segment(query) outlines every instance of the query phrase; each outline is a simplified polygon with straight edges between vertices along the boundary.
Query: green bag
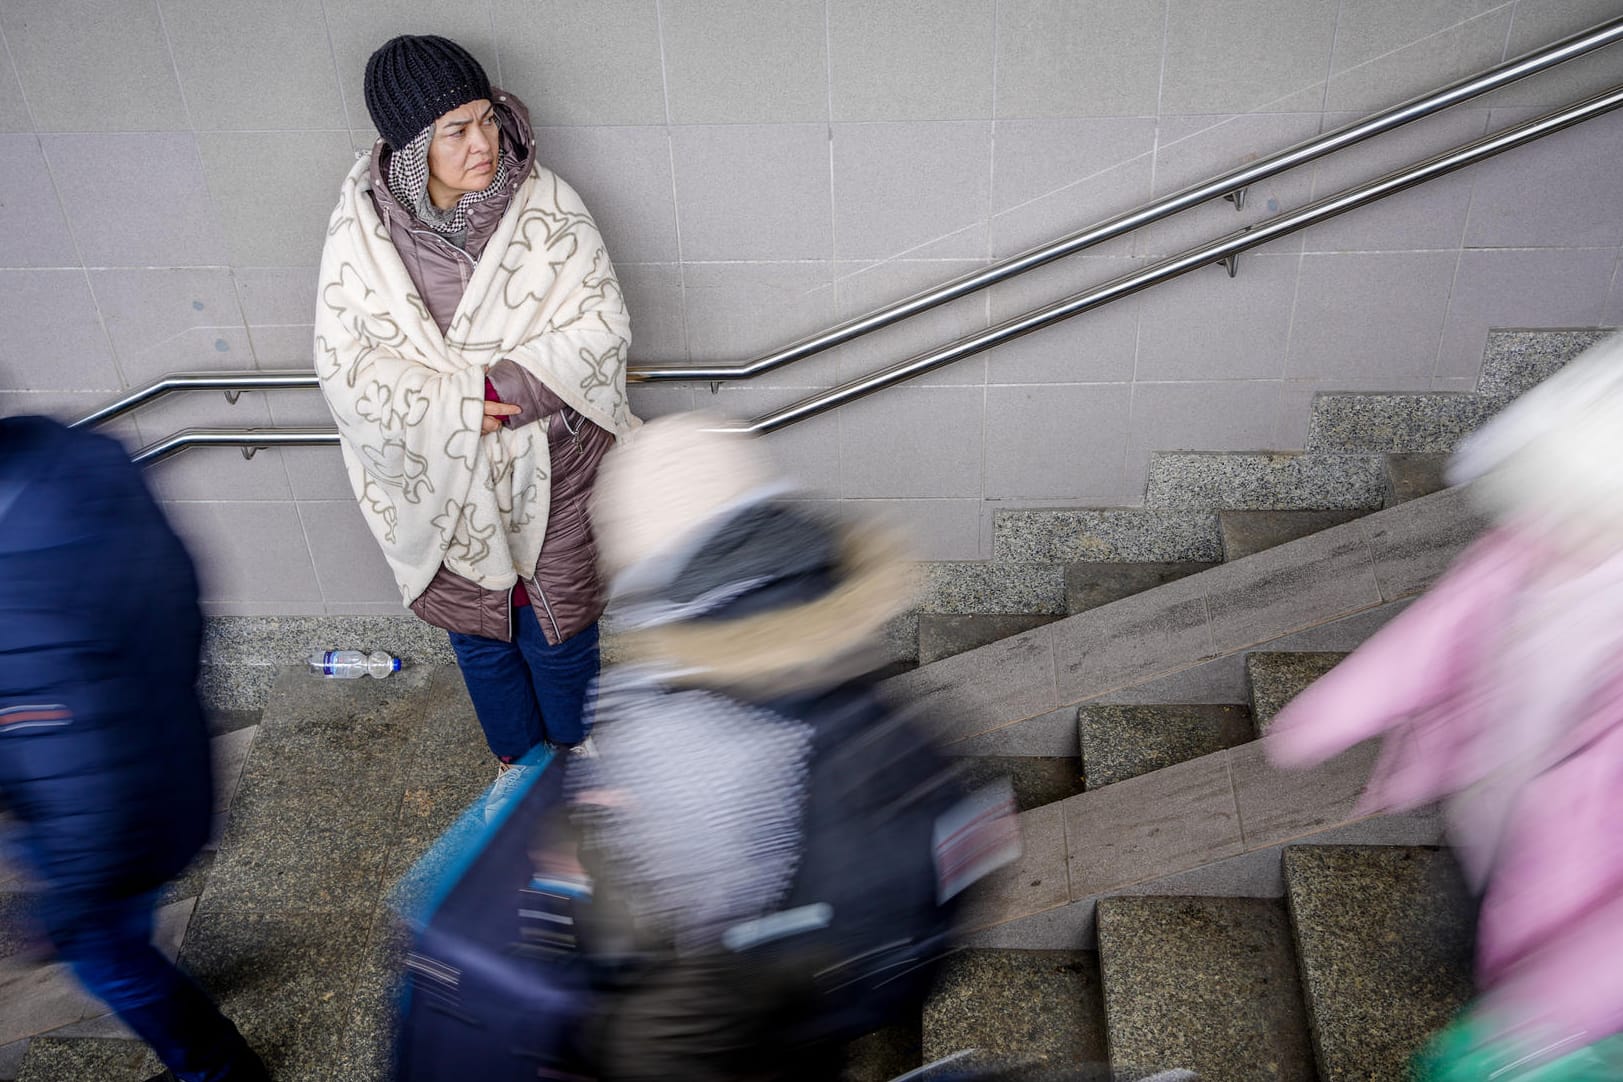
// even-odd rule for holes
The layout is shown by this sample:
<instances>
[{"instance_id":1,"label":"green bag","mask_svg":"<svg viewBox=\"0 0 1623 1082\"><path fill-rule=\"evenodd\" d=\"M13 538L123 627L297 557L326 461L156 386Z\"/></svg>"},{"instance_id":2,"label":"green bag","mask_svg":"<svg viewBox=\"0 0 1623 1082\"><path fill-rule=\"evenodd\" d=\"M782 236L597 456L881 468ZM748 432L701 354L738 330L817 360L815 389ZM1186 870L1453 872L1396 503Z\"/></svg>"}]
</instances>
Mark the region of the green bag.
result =
<instances>
[{"instance_id":1,"label":"green bag","mask_svg":"<svg viewBox=\"0 0 1623 1082\"><path fill-rule=\"evenodd\" d=\"M1623 1082L1623 1034L1616 1034L1563 1053L1552 1050L1557 1058L1549 1059L1543 1050L1500 1037L1492 1021L1474 1012L1466 1012L1442 1031L1414 1058L1415 1082L1600 1082Z\"/></svg>"}]
</instances>

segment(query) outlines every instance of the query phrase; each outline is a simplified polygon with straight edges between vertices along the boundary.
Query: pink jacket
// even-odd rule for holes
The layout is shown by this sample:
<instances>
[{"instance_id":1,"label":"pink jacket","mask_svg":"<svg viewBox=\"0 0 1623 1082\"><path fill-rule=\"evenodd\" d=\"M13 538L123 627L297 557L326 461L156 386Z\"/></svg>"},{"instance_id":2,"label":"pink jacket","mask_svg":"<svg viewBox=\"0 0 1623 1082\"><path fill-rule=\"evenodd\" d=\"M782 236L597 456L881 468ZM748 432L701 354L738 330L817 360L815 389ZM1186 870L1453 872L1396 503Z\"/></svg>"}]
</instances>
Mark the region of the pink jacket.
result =
<instances>
[{"instance_id":1,"label":"pink jacket","mask_svg":"<svg viewBox=\"0 0 1623 1082\"><path fill-rule=\"evenodd\" d=\"M1361 802L1361 813L1406 809L1446 798L1450 830L1468 874L1482 893L1477 972L1489 1005L1511 1024L1558 1036L1584 1030L1591 1040L1623 1030L1623 648L1623 555L1584 571L1551 571L1562 558L1527 535L1502 526L1477 541L1427 594L1288 706L1275 720L1265 747L1280 766L1308 767L1372 737L1385 737L1381 755Z\"/></svg>"}]
</instances>

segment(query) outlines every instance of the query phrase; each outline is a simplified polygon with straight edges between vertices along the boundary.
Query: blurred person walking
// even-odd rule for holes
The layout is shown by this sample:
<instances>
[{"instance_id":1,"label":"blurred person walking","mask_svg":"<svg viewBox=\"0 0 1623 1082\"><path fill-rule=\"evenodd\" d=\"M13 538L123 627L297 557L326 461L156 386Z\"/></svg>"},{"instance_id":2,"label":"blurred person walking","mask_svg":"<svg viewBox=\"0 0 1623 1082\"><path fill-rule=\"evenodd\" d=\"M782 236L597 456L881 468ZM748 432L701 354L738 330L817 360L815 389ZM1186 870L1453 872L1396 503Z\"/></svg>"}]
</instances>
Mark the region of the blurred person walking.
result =
<instances>
[{"instance_id":1,"label":"blurred person walking","mask_svg":"<svg viewBox=\"0 0 1623 1082\"><path fill-rule=\"evenodd\" d=\"M771 468L756 441L710 429L702 416L675 416L645 425L606 459L594 503L604 566L613 583L610 620L628 664L605 672L597 704L596 755L568 762L568 787L582 814L585 864L625 907L642 960L630 978L603 992L599 1049L604 1077L615 1080L830 1079L839 1076L844 1042L917 1013L948 941L954 899L963 888L1018 852L1008 788L966 796L948 762L907 716L888 710L877 693L875 645L888 621L906 609L913 591L904 545L882 527L838 520L810 508Z\"/></svg>"},{"instance_id":2,"label":"blurred person walking","mask_svg":"<svg viewBox=\"0 0 1623 1082\"><path fill-rule=\"evenodd\" d=\"M1266 748L1282 766L1310 766L1373 736L1386 738L1359 813L1409 809L1442 799L1449 833L1468 879L1480 894L1476 1003L1422 1058L1421 1078L1438 1081L1623 1079L1623 753L1623 407L1623 335L1598 344L1465 440L1449 469L1451 482L1472 482L1471 498L1494 524L1425 595L1286 708L1272 725Z\"/></svg>"},{"instance_id":3,"label":"blurred person walking","mask_svg":"<svg viewBox=\"0 0 1623 1082\"><path fill-rule=\"evenodd\" d=\"M540 164L528 110L516 96L493 86L477 60L457 43L437 36L400 36L377 48L365 68L366 104L381 138L344 180L324 248L315 326L316 370L337 425L351 485L410 611L447 632L499 773L542 743L577 746L585 737L582 702L598 666L598 619L604 603L586 505L599 462L618 437L636 424L624 392L630 321L613 268L593 219L571 186Z\"/></svg>"},{"instance_id":4,"label":"blurred person walking","mask_svg":"<svg viewBox=\"0 0 1623 1082\"><path fill-rule=\"evenodd\" d=\"M119 444L39 417L0 418L0 798L18 823L25 867L41 883L40 916L58 958L160 1057L176 1078L196 1082L265 1080L264 1068L229 1019L152 944L156 891L186 867L208 838L213 797L208 734L196 689L203 624L192 562Z\"/></svg>"}]
</instances>

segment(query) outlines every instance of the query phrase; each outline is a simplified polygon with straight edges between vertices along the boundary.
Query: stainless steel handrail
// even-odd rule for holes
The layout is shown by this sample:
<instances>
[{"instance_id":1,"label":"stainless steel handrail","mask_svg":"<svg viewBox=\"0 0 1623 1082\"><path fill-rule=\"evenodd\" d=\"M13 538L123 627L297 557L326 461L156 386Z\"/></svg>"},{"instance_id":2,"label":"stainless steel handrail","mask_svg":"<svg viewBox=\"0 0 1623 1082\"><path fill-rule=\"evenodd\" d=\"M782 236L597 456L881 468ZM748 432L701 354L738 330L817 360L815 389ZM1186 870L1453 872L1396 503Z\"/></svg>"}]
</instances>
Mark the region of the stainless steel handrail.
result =
<instances>
[{"instance_id":1,"label":"stainless steel handrail","mask_svg":"<svg viewBox=\"0 0 1623 1082\"><path fill-rule=\"evenodd\" d=\"M631 382L689 381L720 382L750 378L816 354L938 306L1163 219L1218 196L1237 193L1249 185L1606 46L1623 40L1622 16L1483 72L1463 79L1244 166L1196 184L1091 227L871 311L753 360L729 365L631 365L627 375ZM171 391L205 389L241 390L286 389L318 386L313 373L288 372L229 375L215 373L170 375L101 408L75 423L83 427L109 420Z\"/></svg>"},{"instance_id":2,"label":"stainless steel handrail","mask_svg":"<svg viewBox=\"0 0 1623 1082\"><path fill-rule=\"evenodd\" d=\"M318 388L319 380L312 370L271 370L247 372L179 373L167 375L114 401L71 423L70 427L87 427L102 423L173 391L184 390L223 390L230 396L246 390Z\"/></svg>"},{"instance_id":3,"label":"stainless steel handrail","mask_svg":"<svg viewBox=\"0 0 1623 1082\"><path fill-rule=\"evenodd\" d=\"M1579 103L1496 133L1362 185L1356 186L1159 262L1147 268L1009 320L935 350L924 352L890 367L817 394L745 424L726 426L734 431L768 433L1144 289L1236 255L1267 242L1623 106L1623 85Z\"/></svg>"},{"instance_id":4,"label":"stainless steel handrail","mask_svg":"<svg viewBox=\"0 0 1623 1082\"><path fill-rule=\"evenodd\" d=\"M1618 86L1584 101L1487 136L1417 164L1393 172L1159 262L1143 270L1116 279L835 388L829 389L749 422L726 425L729 430L760 434L771 432L1157 284L1210 265L1374 201L1457 170L1623 106L1623 86ZM197 429L181 432L137 452L136 462L153 462L193 445L231 445L245 448L338 443L336 429L311 428L262 430Z\"/></svg>"},{"instance_id":5,"label":"stainless steel handrail","mask_svg":"<svg viewBox=\"0 0 1623 1082\"><path fill-rule=\"evenodd\" d=\"M262 429L194 428L178 431L163 439L142 448L132 455L132 461L139 465L154 463L193 446L237 447L242 449L246 458L251 458L255 451L274 447L338 445L339 437L335 427L313 427Z\"/></svg>"},{"instance_id":6,"label":"stainless steel handrail","mask_svg":"<svg viewBox=\"0 0 1623 1082\"><path fill-rule=\"evenodd\" d=\"M754 376L805 358L940 305L1146 226L1216 197L1237 193L1254 183L1591 52L1623 40L1623 18L1617 18L1479 74L1465 78L1252 163L1191 186L1093 226L852 319L762 357L736 365L648 367L637 369L632 377L642 381L667 380L720 381Z\"/></svg>"}]
</instances>

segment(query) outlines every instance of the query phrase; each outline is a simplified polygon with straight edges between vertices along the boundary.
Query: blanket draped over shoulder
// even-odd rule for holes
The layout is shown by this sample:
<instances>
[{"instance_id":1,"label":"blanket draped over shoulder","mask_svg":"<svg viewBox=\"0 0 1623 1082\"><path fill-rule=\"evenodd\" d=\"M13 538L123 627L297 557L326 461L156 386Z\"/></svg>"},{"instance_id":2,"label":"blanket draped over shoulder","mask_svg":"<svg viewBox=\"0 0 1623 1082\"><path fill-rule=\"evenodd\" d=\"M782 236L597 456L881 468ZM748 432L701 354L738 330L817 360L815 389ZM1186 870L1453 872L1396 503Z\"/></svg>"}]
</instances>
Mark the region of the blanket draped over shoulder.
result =
<instances>
[{"instance_id":1,"label":"blanket draped over shoulder","mask_svg":"<svg viewBox=\"0 0 1623 1082\"><path fill-rule=\"evenodd\" d=\"M619 436L636 424L624 394L630 319L599 232L576 192L557 176L538 165L520 187L478 262L445 334L438 331L370 198L369 164L363 159L349 172L330 222L322 263L315 329L315 358L322 391L338 425L344 459L366 522L381 547L407 604L423 592L441 565L487 589L507 589L537 566L551 502L547 424L532 423L482 436L485 371L504 357L526 368L585 418Z\"/></svg>"}]
</instances>

